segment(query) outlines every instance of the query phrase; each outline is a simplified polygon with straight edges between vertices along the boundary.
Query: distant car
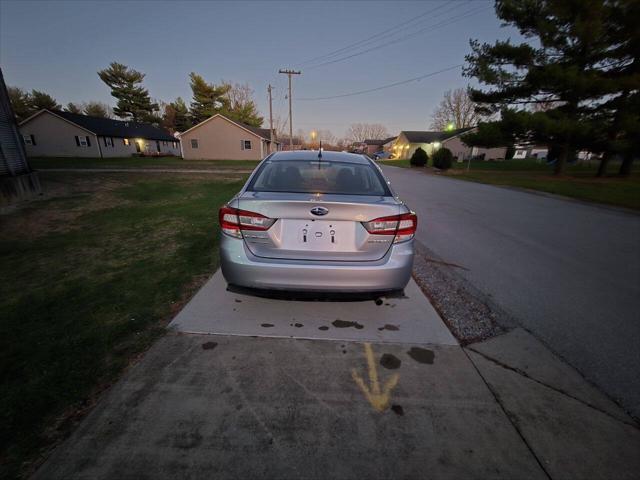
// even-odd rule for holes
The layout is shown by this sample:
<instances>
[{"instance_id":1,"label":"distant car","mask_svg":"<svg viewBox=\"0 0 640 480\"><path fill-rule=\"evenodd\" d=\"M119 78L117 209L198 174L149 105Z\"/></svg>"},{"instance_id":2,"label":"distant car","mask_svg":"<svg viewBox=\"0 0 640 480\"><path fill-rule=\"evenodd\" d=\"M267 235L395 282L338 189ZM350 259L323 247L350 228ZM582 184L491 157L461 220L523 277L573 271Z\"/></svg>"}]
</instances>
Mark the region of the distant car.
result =
<instances>
[{"instance_id":1,"label":"distant car","mask_svg":"<svg viewBox=\"0 0 640 480\"><path fill-rule=\"evenodd\" d=\"M364 155L324 151L320 159L318 151L282 151L268 156L256 168L240 192L219 210L219 220L222 232L220 251L222 273L229 285L261 289L324 292L386 292L403 290L410 278L414 253L414 236L417 226L417 216L395 196L379 167Z\"/></svg>"},{"instance_id":2,"label":"distant car","mask_svg":"<svg viewBox=\"0 0 640 480\"><path fill-rule=\"evenodd\" d=\"M373 159L376 160L381 160L394 158L390 152L380 151L373 154Z\"/></svg>"}]
</instances>

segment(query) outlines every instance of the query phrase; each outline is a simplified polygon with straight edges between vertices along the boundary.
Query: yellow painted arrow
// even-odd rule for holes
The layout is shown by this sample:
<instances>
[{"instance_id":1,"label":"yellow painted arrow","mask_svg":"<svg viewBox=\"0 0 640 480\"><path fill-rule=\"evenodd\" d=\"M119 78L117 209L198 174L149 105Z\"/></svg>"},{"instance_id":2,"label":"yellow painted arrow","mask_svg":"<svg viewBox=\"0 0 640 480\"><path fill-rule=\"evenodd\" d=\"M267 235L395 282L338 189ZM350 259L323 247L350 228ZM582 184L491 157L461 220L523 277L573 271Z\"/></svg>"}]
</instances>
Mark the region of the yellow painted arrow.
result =
<instances>
[{"instance_id":1,"label":"yellow painted arrow","mask_svg":"<svg viewBox=\"0 0 640 480\"><path fill-rule=\"evenodd\" d=\"M369 377L371 388L367 386L361 376L357 373L356 369L352 369L352 377L357 385L358 385L373 408L381 413L389 407L391 396L391 392L397 384L399 379L399 375L395 374L390 377L381 389L380 385L372 347L370 343L365 343L364 345L368 366Z\"/></svg>"}]
</instances>

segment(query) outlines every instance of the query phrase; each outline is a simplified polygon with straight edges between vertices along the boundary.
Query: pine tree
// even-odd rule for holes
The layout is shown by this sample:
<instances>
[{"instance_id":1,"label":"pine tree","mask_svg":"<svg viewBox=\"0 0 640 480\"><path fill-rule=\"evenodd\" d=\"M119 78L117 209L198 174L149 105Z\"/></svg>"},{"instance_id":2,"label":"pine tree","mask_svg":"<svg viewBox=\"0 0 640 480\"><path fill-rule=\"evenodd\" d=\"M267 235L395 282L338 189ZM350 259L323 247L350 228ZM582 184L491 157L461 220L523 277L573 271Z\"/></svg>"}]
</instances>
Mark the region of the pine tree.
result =
<instances>
[{"instance_id":1,"label":"pine tree","mask_svg":"<svg viewBox=\"0 0 640 480\"><path fill-rule=\"evenodd\" d=\"M18 87L8 87L7 90L10 102L17 121L20 122L29 117L32 113L30 102L29 94L20 88Z\"/></svg>"},{"instance_id":2,"label":"pine tree","mask_svg":"<svg viewBox=\"0 0 640 480\"><path fill-rule=\"evenodd\" d=\"M100 79L111 88L111 95L117 99L117 106L113 109L113 113L120 118L126 118L135 121L152 121L155 119L154 112L158 110L158 105L151 101L148 90L141 85L145 77L145 74L130 68L122 64L116 62L112 62L109 67L98 72Z\"/></svg>"},{"instance_id":3,"label":"pine tree","mask_svg":"<svg viewBox=\"0 0 640 480\"><path fill-rule=\"evenodd\" d=\"M231 86L225 84L218 86L206 82L202 76L192 72L190 75L190 84L193 94L193 98L190 107L190 113L193 123L197 124L218 113L228 115L230 110L230 103L227 94Z\"/></svg>"},{"instance_id":4,"label":"pine tree","mask_svg":"<svg viewBox=\"0 0 640 480\"><path fill-rule=\"evenodd\" d=\"M53 97L46 93L41 91L36 90L32 90L30 97L30 108L34 113L43 109L52 110L59 110L62 108Z\"/></svg>"},{"instance_id":5,"label":"pine tree","mask_svg":"<svg viewBox=\"0 0 640 480\"><path fill-rule=\"evenodd\" d=\"M85 104L83 110L84 114L94 117L105 118L111 118L110 111L110 107L104 103L98 102L92 101L94 102L89 102Z\"/></svg>"},{"instance_id":6,"label":"pine tree","mask_svg":"<svg viewBox=\"0 0 640 480\"><path fill-rule=\"evenodd\" d=\"M65 108L65 111L71 113L78 114L82 114L82 106L74 103L73 102L69 102Z\"/></svg>"},{"instance_id":7,"label":"pine tree","mask_svg":"<svg viewBox=\"0 0 640 480\"><path fill-rule=\"evenodd\" d=\"M617 54L615 41L624 41L631 30L618 31L619 38L615 40L612 32L613 16L622 3L632 4L634 0L607 1L603 0L496 0L496 14L507 25L515 26L523 36L534 41L512 44L509 40L496 42L492 45L471 41L472 53L466 56L465 75L475 77L490 89L471 89L471 97L474 102L481 104L480 111L489 113L502 112L501 120L493 124L480 124L478 132L467 137L479 143L486 137L541 143L549 146L550 151L557 152L555 172L562 173L567 162L579 149L594 145L594 138L602 131L604 119L596 106L609 96L621 93L624 83L609 75L610 63ZM545 104L548 108L533 108Z\"/></svg>"},{"instance_id":8,"label":"pine tree","mask_svg":"<svg viewBox=\"0 0 640 480\"><path fill-rule=\"evenodd\" d=\"M188 108L184 101L180 96L175 101L165 105L162 120L162 126L171 132L183 132L187 130L192 126L191 123Z\"/></svg>"}]
</instances>

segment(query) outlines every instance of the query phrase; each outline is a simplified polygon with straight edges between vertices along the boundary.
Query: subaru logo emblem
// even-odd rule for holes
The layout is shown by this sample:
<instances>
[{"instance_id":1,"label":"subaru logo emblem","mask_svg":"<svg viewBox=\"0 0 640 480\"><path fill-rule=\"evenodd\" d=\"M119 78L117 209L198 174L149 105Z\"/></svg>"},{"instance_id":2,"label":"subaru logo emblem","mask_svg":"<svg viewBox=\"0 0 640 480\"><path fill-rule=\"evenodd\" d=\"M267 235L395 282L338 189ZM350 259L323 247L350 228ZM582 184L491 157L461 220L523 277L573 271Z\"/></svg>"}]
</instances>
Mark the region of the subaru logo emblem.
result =
<instances>
[{"instance_id":1,"label":"subaru logo emblem","mask_svg":"<svg viewBox=\"0 0 640 480\"><path fill-rule=\"evenodd\" d=\"M315 206L317 207L313 207L310 211L313 215L319 216L323 216L327 214L329 211L327 208L319 206Z\"/></svg>"}]
</instances>

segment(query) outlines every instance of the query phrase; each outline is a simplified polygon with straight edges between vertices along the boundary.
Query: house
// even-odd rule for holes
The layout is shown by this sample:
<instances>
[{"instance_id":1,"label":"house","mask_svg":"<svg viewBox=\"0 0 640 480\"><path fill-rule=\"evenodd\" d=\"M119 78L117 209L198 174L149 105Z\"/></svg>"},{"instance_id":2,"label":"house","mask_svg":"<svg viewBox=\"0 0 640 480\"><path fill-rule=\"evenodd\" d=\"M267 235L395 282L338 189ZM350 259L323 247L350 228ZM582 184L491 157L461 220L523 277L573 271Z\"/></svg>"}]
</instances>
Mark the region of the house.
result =
<instances>
[{"instance_id":1,"label":"house","mask_svg":"<svg viewBox=\"0 0 640 480\"><path fill-rule=\"evenodd\" d=\"M292 142L289 141L289 135L282 135L278 140L280 144L280 150L286 151L297 150L301 150L305 148L305 144L304 140L300 137L295 137L297 136L292 137Z\"/></svg>"},{"instance_id":2,"label":"house","mask_svg":"<svg viewBox=\"0 0 640 480\"><path fill-rule=\"evenodd\" d=\"M397 136L393 136L388 138L383 141L382 149L384 152L393 153L393 145L394 145L397 138Z\"/></svg>"},{"instance_id":3,"label":"house","mask_svg":"<svg viewBox=\"0 0 640 480\"><path fill-rule=\"evenodd\" d=\"M534 158L544 160L546 160L548 153L548 149L546 146L526 145L517 145L514 152L513 159L519 159Z\"/></svg>"},{"instance_id":4,"label":"house","mask_svg":"<svg viewBox=\"0 0 640 480\"><path fill-rule=\"evenodd\" d=\"M447 148L452 152L454 159L460 162L472 158L481 158L485 160L504 160L506 153L506 147L492 148L471 147L465 144L462 140L462 135L473 130L473 128L465 128L449 131L401 131L392 147L392 152L397 159L410 159L417 148L422 148L431 157L436 150L443 147Z\"/></svg>"},{"instance_id":5,"label":"house","mask_svg":"<svg viewBox=\"0 0 640 480\"><path fill-rule=\"evenodd\" d=\"M193 160L220 160L224 159L233 160L260 160L271 152L270 130L268 129L250 126L230 119L221 114L216 114L209 118L189 129L179 135L184 159ZM279 149L280 142L274 141L274 151Z\"/></svg>"},{"instance_id":6,"label":"house","mask_svg":"<svg viewBox=\"0 0 640 480\"><path fill-rule=\"evenodd\" d=\"M37 173L32 171L28 162L25 149L15 118L1 70L0 71L0 206L32 197L41 193L41 189Z\"/></svg>"},{"instance_id":7,"label":"house","mask_svg":"<svg viewBox=\"0 0 640 480\"><path fill-rule=\"evenodd\" d=\"M383 139L366 139L357 146L358 150L367 155L372 156L378 152L385 151L384 149L385 145L390 145L398 137L390 137Z\"/></svg>"},{"instance_id":8,"label":"house","mask_svg":"<svg viewBox=\"0 0 640 480\"><path fill-rule=\"evenodd\" d=\"M136 154L153 155L180 155L179 141L166 131L147 123L109 119L59 111L41 110L19 124L28 156L59 157L96 157L103 158L132 156Z\"/></svg>"}]
</instances>

